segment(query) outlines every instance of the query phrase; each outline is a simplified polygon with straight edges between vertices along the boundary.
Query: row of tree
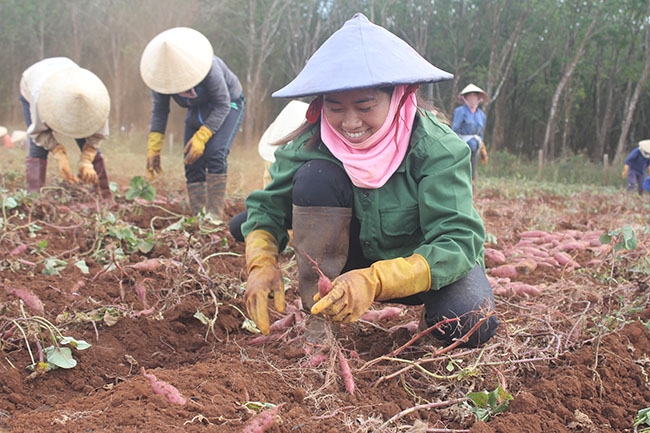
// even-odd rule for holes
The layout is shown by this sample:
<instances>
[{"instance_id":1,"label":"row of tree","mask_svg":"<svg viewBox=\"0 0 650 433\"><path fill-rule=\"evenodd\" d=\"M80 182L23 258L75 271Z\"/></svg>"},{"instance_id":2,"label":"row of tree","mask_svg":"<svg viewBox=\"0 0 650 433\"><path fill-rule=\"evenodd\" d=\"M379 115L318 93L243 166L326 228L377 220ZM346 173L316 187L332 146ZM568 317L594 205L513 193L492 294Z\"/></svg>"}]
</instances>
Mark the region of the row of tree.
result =
<instances>
[{"instance_id":1,"label":"row of tree","mask_svg":"<svg viewBox=\"0 0 650 433\"><path fill-rule=\"evenodd\" d=\"M485 89L491 97L483 107L488 114L487 147L533 157L540 150L551 159L581 152L596 161L606 155L620 161L638 140L650 137L648 74L650 70L650 2L646 0L169 0L0 0L0 59L0 125L22 122L22 112L17 98L20 75L31 64L45 57L66 56L99 75L106 84L112 97L111 124L113 128L147 130L150 110L150 95L139 74L139 59L146 44L159 32L175 26L189 26L201 31L212 41L215 51L239 76L245 88L247 107L243 136L244 142L253 145L285 101L272 99L270 94L292 79L319 45L357 11L404 39L433 64L454 74L454 80L421 87L421 95L449 114L454 110L459 89L472 82ZM182 125L168 125L180 132Z\"/></svg>"}]
</instances>

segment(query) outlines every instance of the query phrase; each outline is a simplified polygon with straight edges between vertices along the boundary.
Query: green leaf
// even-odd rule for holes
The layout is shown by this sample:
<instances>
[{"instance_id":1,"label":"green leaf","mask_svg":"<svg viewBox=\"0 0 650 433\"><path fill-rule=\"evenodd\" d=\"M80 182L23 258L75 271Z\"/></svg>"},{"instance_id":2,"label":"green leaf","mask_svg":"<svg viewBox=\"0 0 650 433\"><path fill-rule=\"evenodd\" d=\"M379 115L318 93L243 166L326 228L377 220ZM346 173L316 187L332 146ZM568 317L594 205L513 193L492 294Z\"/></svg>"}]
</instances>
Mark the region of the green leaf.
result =
<instances>
[{"instance_id":1,"label":"green leaf","mask_svg":"<svg viewBox=\"0 0 650 433\"><path fill-rule=\"evenodd\" d=\"M137 247L139 251L145 254L150 252L153 248L155 244L153 242L142 240L140 240Z\"/></svg>"},{"instance_id":2,"label":"green leaf","mask_svg":"<svg viewBox=\"0 0 650 433\"><path fill-rule=\"evenodd\" d=\"M13 209L17 207L19 205L17 201L12 197L6 197L8 198L3 198L3 207L7 209Z\"/></svg>"},{"instance_id":3,"label":"green leaf","mask_svg":"<svg viewBox=\"0 0 650 433\"><path fill-rule=\"evenodd\" d=\"M147 182L143 177L139 176L134 176L130 182L130 186L125 195L126 200L133 200L136 198L141 198L150 202L154 200L156 195L156 192L152 185Z\"/></svg>"},{"instance_id":4,"label":"green leaf","mask_svg":"<svg viewBox=\"0 0 650 433\"><path fill-rule=\"evenodd\" d=\"M599 238L600 243L603 245L608 244L610 243L612 239L612 235L609 233L603 233Z\"/></svg>"},{"instance_id":5,"label":"green leaf","mask_svg":"<svg viewBox=\"0 0 650 433\"><path fill-rule=\"evenodd\" d=\"M197 319L204 325L210 325L210 319L207 318L202 312L198 311L192 316Z\"/></svg>"},{"instance_id":6,"label":"green leaf","mask_svg":"<svg viewBox=\"0 0 650 433\"><path fill-rule=\"evenodd\" d=\"M89 274L89 269L85 261L86 260L80 260L75 263L75 266L84 274Z\"/></svg>"},{"instance_id":7,"label":"green leaf","mask_svg":"<svg viewBox=\"0 0 650 433\"><path fill-rule=\"evenodd\" d=\"M67 265L67 262L54 258L48 258L43 261L44 265L44 269L42 270L42 274L47 275L53 275L57 276L60 275L60 271L64 269Z\"/></svg>"},{"instance_id":8,"label":"green leaf","mask_svg":"<svg viewBox=\"0 0 650 433\"><path fill-rule=\"evenodd\" d=\"M49 346L43 350L48 363L55 366L66 369L74 368L77 364L77 361L73 359L71 349L66 347L61 347Z\"/></svg>"},{"instance_id":9,"label":"green leaf","mask_svg":"<svg viewBox=\"0 0 650 433\"><path fill-rule=\"evenodd\" d=\"M78 350L84 350L92 346L91 345L91 344L86 342L85 340L77 340L72 337L66 336L65 336L60 339L59 343L63 345L68 344L72 345L74 347Z\"/></svg>"}]
</instances>

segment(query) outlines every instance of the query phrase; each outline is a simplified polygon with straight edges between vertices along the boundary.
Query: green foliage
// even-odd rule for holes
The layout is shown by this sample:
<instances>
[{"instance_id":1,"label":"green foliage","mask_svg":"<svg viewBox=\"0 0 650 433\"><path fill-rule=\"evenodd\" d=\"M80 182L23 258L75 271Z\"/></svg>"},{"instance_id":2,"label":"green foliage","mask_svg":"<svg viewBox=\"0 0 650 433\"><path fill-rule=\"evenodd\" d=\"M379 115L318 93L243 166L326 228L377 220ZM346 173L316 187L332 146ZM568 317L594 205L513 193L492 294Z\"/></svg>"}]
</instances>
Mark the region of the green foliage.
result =
<instances>
[{"instance_id":1,"label":"green foliage","mask_svg":"<svg viewBox=\"0 0 650 433\"><path fill-rule=\"evenodd\" d=\"M36 374L43 374L51 370L59 368L70 369L76 366L77 362L73 357L71 347L62 347L65 345L71 346L77 350L84 350L92 346L84 340L78 340L69 336L64 336L60 330L53 324L45 318L38 316L24 317L17 318L11 321L22 335L29 353L32 363L26 367ZM30 345L30 340L37 340L38 360L33 355Z\"/></svg>"},{"instance_id":2,"label":"green foliage","mask_svg":"<svg viewBox=\"0 0 650 433\"><path fill-rule=\"evenodd\" d=\"M136 198L141 198L151 202L155 199L156 191L153 186L142 177L140 176L136 176L131 179L129 188L126 193L125 198L128 200L133 200Z\"/></svg>"},{"instance_id":3,"label":"green foliage","mask_svg":"<svg viewBox=\"0 0 650 433\"><path fill-rule=\"evenodd\" d=\"M151 251L154 245L153 238L153 233L145 232L137 226L133 226L118 219L114 214L109 212L102 217L104 218L98 218L97 224L98 228L98 232L104 234L105 238L111 238L118 241L119 246L128 253L132 253L138 251L145 254Z\"/></svg>"},{"instance_id":4,"label":"green foliage","mask_svg":"<svg viewBox=\"0 0 650 433\"><path fill-rule=\"evenodd\" d=\"M630 226L625 225L619 230L613 230L603 234L600 237L601 244L608 244L612 242L614 243L614 250L618 251L622 249L629 250L637 249L637 238L634 229Z\"/></svg>"},{"instance_id":5,"label":"green foliage","mask_svg":"<svg viewBox=\"0 0 650 433\"><path fill-rule=\"evenodd\" d=\"M509 406L509 401L513 400L513 396L502 388L499 386L491 392L484 391L468 393L466 396L469 400L466 404L475 415L479 421L488 421L490 417L496 414L507 411Z\"/></svg>"},{"instance_id":6,"label":"green foliage","mask_svg":"<svg viewBox=\"0 0 650 433\"><path fill-rule=\"evenodd\" d=\"M638 411L633 424L634 431L638 433L650 433L650 407L646 407ZM642 427L639 430L638 427Z\"/></svg>"},{"instance_id":7,"label":"green foliage","mask_svg":"<svg viewBox=\"0 0 650 433\"><path fill-rule=\"evenodd\" d=\"M479 166L479 179L486 178L518 179L524 182L547 182L555 188L559 185L577 185L612 186L623 189L625 185L619 175L619 170L611 168L605 170L602 165L591 162L586 156L581 154L569 156L553 161L545 161L540 172L537 159L528 159L523 156L518 156L506 151L490 152L490 159L488 164Z\"/></svg>"}]
</instances>

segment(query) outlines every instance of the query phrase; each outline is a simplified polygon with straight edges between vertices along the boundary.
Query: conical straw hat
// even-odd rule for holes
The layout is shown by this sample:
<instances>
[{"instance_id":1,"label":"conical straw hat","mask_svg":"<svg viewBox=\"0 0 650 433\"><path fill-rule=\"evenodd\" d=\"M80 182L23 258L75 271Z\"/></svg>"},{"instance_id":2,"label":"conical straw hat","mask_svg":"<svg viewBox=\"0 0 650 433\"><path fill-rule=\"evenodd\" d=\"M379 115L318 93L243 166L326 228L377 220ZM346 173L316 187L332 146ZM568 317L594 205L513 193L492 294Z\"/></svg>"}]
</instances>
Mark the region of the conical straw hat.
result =
<instances>
[{"instance_id":1,"label":"conical straw hat","mask_svg":"<svg viewBox=\"0 0 650 433\"><path fill-rule=\"evenodd\" d=\"M212 65L214 53L211 43L204 35L193 29L185 27L177 27L162 32L152 39L145 48L142 55L140 65L141 76L147 86L158 93L167 94L176 94L189 90L201 82L207 75Z\"/></svg>"},{"instance_id":2,"label":"conical straw hat","mask_svg":"<svg viewBox=\"0 0 650 433\"><path fill-rule=\"evenodd\" d=\"M484 90L477 86L473 84L469 84L462 90L461 91L458 96L461 101L460 97L466 94L471 93L478 93L481 95L482 101L483 101L487 100L488 96L486 92Z\"/></svg>"},{"instance_id":3,"label":"conical straw hat","mask_svg":"<svg viewBox=\"0 0 650 433\"><path fill-rule=\"evenodd\" d=\"M74 67L59 70L46 79L41 88L37 104L38 113L45 124L55 132L75 138L84 138L92 135L101 129L108 118L110 110L110 97L107 89L101 80L88 69Z\"/></svg>"},{"instance_id":4,"label":"conical straw hat","mask_svg":"<svg viewBox=\"0 0 650 433\"><path fill-rule=\"evenodd\" d=\"M6 134L7 134L8 131L6 127L0 126L0 137L2 137Z\"/></svg>"},{"instance_id":5,"label":"conical straw hat","mask_svg":"<svg viewBox=\"0 0 650 433\"><path fill-rule=\"evenodd\" d=\"M646 158L650 157L650 139L645 139L647 140L643 140L639 141L639 148L644 157L646 157Z\"/></svg>"},{"instance_id":6,"label":"conical straw hat","mask_svg":"<svg viewBox=\"0 0 650 433\"><path fill-rule=\"evenodd\" d=\"M273 97L293 97L311 96L354 89L434 82L450 79L454 76L432 65L403 40L384 28L372 23L362 13L357 13L338 30L328 38L312 56L297 77L283 88L273 93Z\"/></svg>"}]
</instances>

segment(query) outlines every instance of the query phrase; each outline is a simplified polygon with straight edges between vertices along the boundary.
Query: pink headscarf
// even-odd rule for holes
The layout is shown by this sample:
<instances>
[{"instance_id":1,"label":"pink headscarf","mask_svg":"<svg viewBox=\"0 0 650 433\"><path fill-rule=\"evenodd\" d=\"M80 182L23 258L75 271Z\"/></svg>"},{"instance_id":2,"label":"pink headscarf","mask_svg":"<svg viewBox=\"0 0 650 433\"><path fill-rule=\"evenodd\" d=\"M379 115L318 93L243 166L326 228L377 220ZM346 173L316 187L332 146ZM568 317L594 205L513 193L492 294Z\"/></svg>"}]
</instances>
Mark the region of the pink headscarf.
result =
<instances>
[{"instance_id":1,"label":"pink headscarf","mask_svg":"<svg viewBox=\"0 0 650 433\"><path fill-rule=\"evenodd\" d=\"M418 86L397 85L394 89L391 99L389 110L384 124L370 137L361 143L351 143L334 129L328 122L324 112L321 112L321 139L335 157L340 160L354 185L361 188L376 189L384 185L397 169L401 163L408 147L417 106L415 92Z\"/></svg>"}]
</instances>

